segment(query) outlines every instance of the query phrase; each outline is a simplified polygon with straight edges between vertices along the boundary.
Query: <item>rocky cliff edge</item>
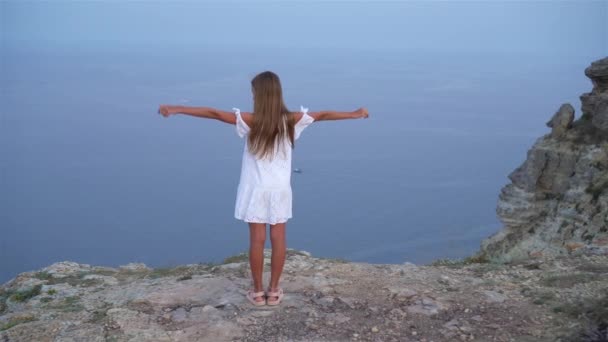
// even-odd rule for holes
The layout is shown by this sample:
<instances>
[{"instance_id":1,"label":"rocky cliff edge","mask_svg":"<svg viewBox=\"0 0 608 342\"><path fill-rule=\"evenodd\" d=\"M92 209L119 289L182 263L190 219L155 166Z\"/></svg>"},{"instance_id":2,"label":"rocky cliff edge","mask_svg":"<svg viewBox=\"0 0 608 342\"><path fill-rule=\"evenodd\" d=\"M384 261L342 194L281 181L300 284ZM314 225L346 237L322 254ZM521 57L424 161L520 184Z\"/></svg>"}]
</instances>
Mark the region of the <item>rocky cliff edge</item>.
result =
<instances>
[{"instance_id":1,"label":"rocky cliff edge","mask_svg":"<svg viewBox=\"0 0 608 342\"><path fill-rule=\"evenodd\" d=\"M26 272L0 287L0 341L263 341L564 341L577 341L605 334L608 315L608 256L580 254L576 256L530 261L510 265L489 263L476 259L437 262L433 265L359 263L313 257L308 252L289 250L281 283L286 293L283 302L277 307L251 305L244 296L251 283L247 255L243 254L230 258L222 264L194 264L154 270L143 264L130 264L114 268L63 261L36 271ZM270 250L265 250L265 269L269 270ZM268 284L269 274L264 272L264 282Z\"/></svg>"},{"instance_id":2,"label":"rocky cliff edge","mask_svg":"<svg viewBox=\"0 0 608 342\"><path fill-rule=\"evenodd\" d=\"M497 261L509 261L579 253L584 250L600 254L608 254L608 57L592 63L584 72L593 83L593 91L580 95L582 116L574 122L575 111L571 104L562 104L547 124L551 128L551 132L537 140L528 152L526 161L509 175L511 182L501 190L497 208L497 213L504 226L502 230L482 243L481 255Z\"/></svg>"}]
</instances>

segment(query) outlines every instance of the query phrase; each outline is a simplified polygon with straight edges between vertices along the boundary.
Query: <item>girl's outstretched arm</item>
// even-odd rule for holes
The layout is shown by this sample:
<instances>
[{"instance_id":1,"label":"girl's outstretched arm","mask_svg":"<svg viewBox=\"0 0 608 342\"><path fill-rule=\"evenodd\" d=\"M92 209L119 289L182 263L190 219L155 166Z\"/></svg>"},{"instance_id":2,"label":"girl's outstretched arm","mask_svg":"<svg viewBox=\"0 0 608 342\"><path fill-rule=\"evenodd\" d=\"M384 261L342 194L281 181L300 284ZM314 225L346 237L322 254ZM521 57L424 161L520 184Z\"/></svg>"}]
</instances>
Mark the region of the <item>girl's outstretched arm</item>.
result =
<instances>
[{"instance_id":1,"label":"girl's outstretched arm","mask_svg":"<svg viewBox=\"0 0 608 342\"><path fill-rule=\"evenodd\" d=\"M165 117L176 114L182 114L189 115L197 117L214 119L230 124L236 124L236 118L235 113L231 112L209 107L194 107L184 106L164 105L160 105L158 112ZM249 113L242 113L245 120L249 119L248 116Z\"/></svg>"},{"instance_id":2,"label":"girl's outstretched arm","mask_svg":"<svg viewBox=\"0 0 608 342\"><path fill-rule=\"evenodd\" d=\"M332 120L354 119L361 118L368 118L369 116L368 112L366 108L360 108L351 112L347 112L331 111L329 110L313 112L309 113L310 116L314 118L315 121Z\"/></svg>"}]
</instances>

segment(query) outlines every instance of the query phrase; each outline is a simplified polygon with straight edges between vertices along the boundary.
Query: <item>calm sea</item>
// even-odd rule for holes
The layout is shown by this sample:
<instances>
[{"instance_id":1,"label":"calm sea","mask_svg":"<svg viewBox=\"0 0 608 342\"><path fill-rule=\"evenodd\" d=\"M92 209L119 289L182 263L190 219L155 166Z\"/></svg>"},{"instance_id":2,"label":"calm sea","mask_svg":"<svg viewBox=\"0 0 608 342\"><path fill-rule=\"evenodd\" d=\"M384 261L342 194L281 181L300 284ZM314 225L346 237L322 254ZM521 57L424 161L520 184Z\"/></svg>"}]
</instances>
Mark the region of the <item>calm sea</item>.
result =
<instances>
[{"instance_id":1,"label":"calm sea","mask_svg":"<svg viewBox=\"0 0 608 342\"><path fill-rule=\"evenodd\" d=\"M500 189L508 182L507 175L525 160L526 152L536 139L549 131L544 124L563 102L572 102L580 116L578 96L592 87L582 72L592 59L578 56L561 60L544 56L506 56L445 51L371 50L321 50L297 51L277 48L239 49L232 47L166 48L145 46L100 46L93 48L64 46L31 48L9 47L2 51L0 145L0 283L18 274L64 260L113 266L139 261L155 267L220 260L248 249L248 225L232 218L243 145L233 126L187 116L164 118L156 112L160 103L252 110L249 80L259 72L270 69L281 76L286 104L295 111L301 104L313 111L323 109L352 110L365 105L372 116L367 120L322 122L308 127L296 147L293 164L303 172L293 175L294 217L287 225L288 247L310 251L313 255L376 263L429 262L433 259L463 257L475 252L482 240L501 228L494 211Z\"/></svg>"}]
</instances>

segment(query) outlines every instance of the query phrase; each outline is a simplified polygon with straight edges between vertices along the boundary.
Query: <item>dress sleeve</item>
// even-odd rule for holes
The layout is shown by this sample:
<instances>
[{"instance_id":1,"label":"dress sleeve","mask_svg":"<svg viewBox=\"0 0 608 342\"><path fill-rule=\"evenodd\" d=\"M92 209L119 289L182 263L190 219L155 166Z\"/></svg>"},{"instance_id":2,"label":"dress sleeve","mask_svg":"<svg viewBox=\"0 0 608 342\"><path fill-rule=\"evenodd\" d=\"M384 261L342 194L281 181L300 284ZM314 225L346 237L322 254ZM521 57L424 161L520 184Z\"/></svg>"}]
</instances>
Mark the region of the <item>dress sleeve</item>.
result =
<instances>
[{"instance_id":1,"label":"dress sleeve","mask_svg":"<svg viewBox=\"0 0 608 342\"><path fill-rule=\"evenodd\" d=\"M236 131L239 136L239 137L243 137L249 133L250 129L241 116L240 109L236 108L232 108L235 114L236 118Z\"/></svg>"},{"instance_id":2,"label":"dress sleeve","mask_svg":"<svg viewBox=\"0 0 608 342\"><path fill-rule=\"evenodd\" d=\"M294 139L298 139L302 131L309 125L313 122L314 122L314 118L308 115L308 108L304 108L303 106L300 106L300 111L304 113L302 117L300 119L295 125L294 130Z\"/></svg>"}]
</instances>

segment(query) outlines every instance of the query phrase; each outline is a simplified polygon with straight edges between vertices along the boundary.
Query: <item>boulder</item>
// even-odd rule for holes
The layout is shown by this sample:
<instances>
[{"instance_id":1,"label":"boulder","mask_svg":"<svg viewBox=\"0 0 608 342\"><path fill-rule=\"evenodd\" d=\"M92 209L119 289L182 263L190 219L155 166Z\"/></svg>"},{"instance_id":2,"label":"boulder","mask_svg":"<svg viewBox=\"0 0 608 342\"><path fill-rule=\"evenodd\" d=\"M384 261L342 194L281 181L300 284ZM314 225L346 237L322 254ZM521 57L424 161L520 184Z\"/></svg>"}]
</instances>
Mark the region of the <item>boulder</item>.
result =
<instances>
[{"instance_id":1,"label":"boulder","mask_svg":"<svg viewBox=\"0 0 608 342\"><path fill-rule=\"evenodd\" d=\"M551 136L555 138L559 138L565 135L566 131L571 128L574 117L575 109L568 103L566 103L561 105L559 109L553 116L550 121L546 123L547 126L552 128Z\"/></svg>"}]
</instances>

